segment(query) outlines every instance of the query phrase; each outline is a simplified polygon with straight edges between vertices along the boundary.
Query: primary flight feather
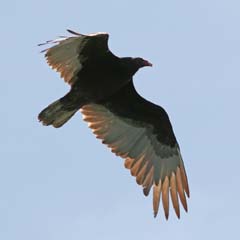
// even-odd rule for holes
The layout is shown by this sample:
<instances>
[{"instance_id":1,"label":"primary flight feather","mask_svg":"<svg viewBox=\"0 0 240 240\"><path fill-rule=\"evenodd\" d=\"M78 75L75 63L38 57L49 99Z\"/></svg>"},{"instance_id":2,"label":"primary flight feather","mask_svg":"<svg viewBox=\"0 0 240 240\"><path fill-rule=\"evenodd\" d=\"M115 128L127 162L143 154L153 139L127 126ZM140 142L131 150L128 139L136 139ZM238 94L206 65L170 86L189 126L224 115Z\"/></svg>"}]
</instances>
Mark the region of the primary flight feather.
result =
<instances>
[{"instance_id":1,"label":"primary flight feather","mask_svg":"<svg viewBox=\"0 0 240 240\"><path fill-rule=\"evenodd\" d=\"M100 33L85 35L68 30L73 35L69 37L62 37L39 45L56 44L44 50L46 59L49 65L62 75L61 76L71 87L70 91L63 97L46 107L38 116L39 120L45 125L52 125L57 128L66 123L79 109L83 113L83 118L96 136L117 155L125 159L125 165L136 178L137 183L143 187L144 195L148 195L153 188L153 206L154 216L158 214L159 204L161 198L166 219L169 215L169 194L171 198L173 207L178 218L180 217L179 199L183 207L187 212L187 205L186 196L190 197L187 177L179 147L167 114L164 109L142 98L135 89L133 83L133 76L140 68L153 65L149 62L141 58L126 57L122 58L116 56L108 49L108 33Z\"/></svg>"}]
</instances>

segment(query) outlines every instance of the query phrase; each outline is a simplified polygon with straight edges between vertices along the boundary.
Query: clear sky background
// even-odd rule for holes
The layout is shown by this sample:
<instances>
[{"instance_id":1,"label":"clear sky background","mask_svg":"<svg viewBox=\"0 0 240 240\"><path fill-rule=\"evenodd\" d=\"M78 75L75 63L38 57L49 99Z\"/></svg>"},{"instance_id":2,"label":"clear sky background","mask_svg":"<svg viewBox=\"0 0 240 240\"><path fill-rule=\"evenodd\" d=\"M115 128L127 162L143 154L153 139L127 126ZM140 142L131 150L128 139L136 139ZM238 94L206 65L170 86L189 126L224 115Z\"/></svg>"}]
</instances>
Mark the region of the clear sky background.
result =
<instances>
[{"instance_id":1,"label":"clear sky background","mask_svg":"<svg viewBox=\"0 0 240 240\"><path fill-rule=\"evenodd\" d=\"M187 240L218 239L239 239L240 195L240 153L239 127L240 117L240 4L239 0L200 0L144 1L136 0L106 1L75 0L61 1L9 1L1 1L0 12L1 52L0 127L0 239L9 240L21 239L28 240L63 240L96 239L100 240L137 239L183 239ZM135 180L123 166L123 160L115 156L95 138L78 112L66 125L59 129L45 127L38 123L37 114L50 103L65 94L69 88L46 63L37 44L64 34L66 27L84 33L103 31L110 32L109 46L114 53L120 56L140 56L147 59L154 64L154 68L144 68L137 73L134 81L137 89L142 96L164 107L169 114L181 149L189 179L191 194L189 202L189 213L182 212L181 220L177 220L171 208L169 221L165 221L162 208L157 219L153 219L152 198L143 196L141 187L136 184Z\"/></svg>"}]
</instances>

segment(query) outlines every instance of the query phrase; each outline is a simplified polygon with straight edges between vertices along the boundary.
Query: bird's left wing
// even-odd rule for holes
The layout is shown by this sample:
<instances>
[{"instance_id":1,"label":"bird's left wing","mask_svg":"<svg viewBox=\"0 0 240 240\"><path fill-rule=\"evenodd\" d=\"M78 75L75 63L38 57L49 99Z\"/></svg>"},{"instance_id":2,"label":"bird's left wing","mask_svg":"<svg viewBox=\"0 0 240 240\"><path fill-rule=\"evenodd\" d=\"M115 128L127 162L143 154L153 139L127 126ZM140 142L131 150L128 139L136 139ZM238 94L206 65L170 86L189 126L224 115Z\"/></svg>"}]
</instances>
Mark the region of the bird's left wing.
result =
<instances>
[{"instance_id":1,"label":"bird's left wing","mask_svg":"<svg viewBox=\"0 0 240 240\"><path fill-rule=\"evenodd\" d=\"M98 33L86 35L81 34L75 32L71 30L66 30L74 35L69 37L62 36L57 39L48 41L38 45L40 46L44 45L55 44L55 45L43 50L42 52L45 52L45 56L48 64L54 69L61 74L61 76L68 84L72 85L77 79L77 73L83 68L84 62L90 58L93 58L99 55L105 54L107 52L111 53L108 47L108 39L109 35L106 33Z\"/></svg>"},{"instance_id":2,"label":"bird's left wing","mask_svg":"<svg viewBox=\"0 0 240 240\"><path fill-rule=\"evenodd\" d=\"M104 102L96 104L88 104L81 108L84 120L88 122L89 127L93 130L93 133L117 155L125 159L125 167L130 169L132 175L136 177L137 183L143 186L143 193L147 196L153 186L153 201L154 217L158 213L160 198L162 194L162 202L166 218L168 218L169 212L169 192L171 196L173 206L178 217L180 217L179 198L185 210L187 211L187 205L185 193L189 197L189 192L188 183L183 161L180 152L179 147L176 140L167 114L162 108L147 101L137 94L135 90L132 81L116 94Z\"/></svg>"}]
</instances>

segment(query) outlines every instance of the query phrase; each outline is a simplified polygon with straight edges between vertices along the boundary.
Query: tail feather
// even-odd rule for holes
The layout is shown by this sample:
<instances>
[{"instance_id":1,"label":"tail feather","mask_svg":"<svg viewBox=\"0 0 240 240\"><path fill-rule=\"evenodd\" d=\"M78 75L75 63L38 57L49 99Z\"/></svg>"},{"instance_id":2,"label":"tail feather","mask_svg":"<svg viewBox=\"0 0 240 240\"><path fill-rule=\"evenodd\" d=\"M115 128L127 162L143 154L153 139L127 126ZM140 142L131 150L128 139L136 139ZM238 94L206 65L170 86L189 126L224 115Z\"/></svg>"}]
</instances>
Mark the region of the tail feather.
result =
<instances>
[{"instance_id":1,"label":"tail feather","mask_svg":"<svg viewBox=\"0 0 240 240\"><path fill-rule=\"evenodd\" d=\"M59 99L51 104L42 111L40 113L38 116L39 121L43 123L43 125L52 125L56 128L58 128L60 127L68 121L79 109L69 110L65 109L63 104Z\"/></svg>"}]
</instances>

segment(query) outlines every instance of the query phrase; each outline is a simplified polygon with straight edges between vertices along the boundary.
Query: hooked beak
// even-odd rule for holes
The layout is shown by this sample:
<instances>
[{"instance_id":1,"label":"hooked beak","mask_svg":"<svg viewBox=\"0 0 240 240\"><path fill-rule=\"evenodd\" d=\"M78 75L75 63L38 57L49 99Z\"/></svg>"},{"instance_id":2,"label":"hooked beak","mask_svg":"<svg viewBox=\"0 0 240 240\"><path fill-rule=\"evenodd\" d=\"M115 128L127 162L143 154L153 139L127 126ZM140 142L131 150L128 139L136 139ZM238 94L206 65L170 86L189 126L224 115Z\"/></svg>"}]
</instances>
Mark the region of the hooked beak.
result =
<instances>
[{"instance_id":1,"label":"hooked beak","mask_svg":"<svg viewBox=\"0 0 240 240\"><path fill-rule=\"evenodd\" d=\"M144 62L144 66L148 66L152 67L153 66L152 63L148 62L150 61L145 60Z\"/></svg>"}]
</instances>

